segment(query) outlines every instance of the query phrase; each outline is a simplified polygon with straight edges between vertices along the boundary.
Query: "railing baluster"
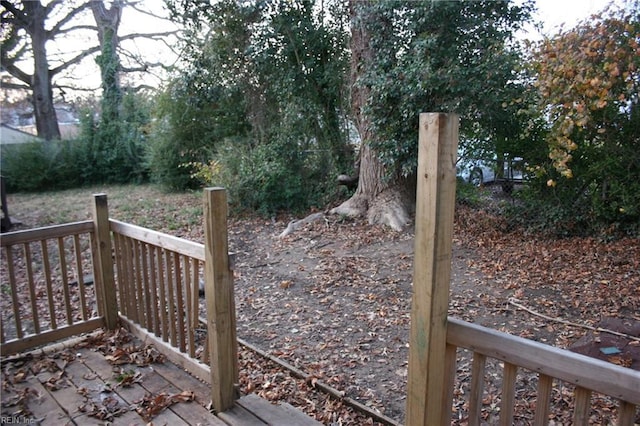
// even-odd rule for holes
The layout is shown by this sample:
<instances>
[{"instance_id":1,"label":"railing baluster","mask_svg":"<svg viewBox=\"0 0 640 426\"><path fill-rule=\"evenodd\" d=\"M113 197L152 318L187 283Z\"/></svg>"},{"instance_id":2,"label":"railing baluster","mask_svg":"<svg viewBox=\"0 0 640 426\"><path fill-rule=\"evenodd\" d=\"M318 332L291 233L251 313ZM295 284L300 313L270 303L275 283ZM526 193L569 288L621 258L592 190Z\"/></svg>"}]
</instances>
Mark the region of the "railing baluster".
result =
<instances>
[{"instance_id":1,"label":"railing baluster","mask_svg":"<svg viewBox=\"0 0 640 426\"><path fill-rule=\"evenodd\" d=\"M73 317L70 297L69 290L67 270L65 250L63 237L58 237L57 240L61 279L65 307L66 311L67 321L68 326L73 324Z\"/></svg>"},{"instance_id":2,"label":"railing baluster","mask_svg":"<svg viewBox=\"0 0 640 426\"><path fill-rule=\"evenodd\" d=\"M445 361L445 385L443 391L443 401L445 409L443 409L441 423L443 425L450 425L451 421L451 412L453 404L453 395L457 365L457 349L456 345L446 344Z\"/></svg>"},{"instance_id":3,"label":"railing baluster","mask_svg":"<svg viewBox=\"0 0 640 426\"><path fill-rule=\"evenodd\" d=\"M508 362L504 362L502 392L502 394L499 425L504 426L511 426L513 423L513 416L515 400L515 384L517 376L517 366Z\"/></svg>"},{"instance_id":4,"label":"railing baluster","mask_svg":"<svg viewBox=\"0 0 640 426\"><path fill-rule=\"evenodd\" d=\"M169 329L170 341L171 345L175 347L177 346L176 331L175 305L175 301L173 279L173 271L172 258L169 251L165 251L166 268L167 288L167 303L169 322Z\"/></svg>"},{"instance_id":5,"label":"railing baluster","mask_svg":"<svg viewBox=\"0 0 640 426\"><path fill-rule=\"evenodd\" d=\"M156 260L157 248L152 246L149 251L150 282L151 300L153 320L154 327L153 330L156 336L160 337L160 305L158 301L158 286L159 280L157 280L158 272L156 265Z\"/></svg>"},{"instance_id":6,"label":"railing baluster","mask_svg":"<svg viewBox=\"0 0 640 426\"><path fill-rule=\"evenodd\" d=\"M186 348L185 331L185 319L184 298L182 282L182 274L181 259L179 253L173 252L174 273L175 279L175 294L176 306L178 341L178 346L181 352L185 352Z\"/></svg>"},{"instance_id":7,"label":"railing baluster","mask_svg":"<svg viewBox=\"0 0 640 426\"><path fill-rule=\"evenodd\" d=\"M577 426L586 425L589 423L590 404L591 396L591 391L587 389L577 386L575 389L575 404L573 420L573 425Z\"/></svg>"},{"instance_id":8,"label":"railing baluster","mask_svg":"<svg viewBox=\"0 0 640 426\"><path fill-rule=\"evenodd\" d=\"M199 294L200 260L191 257L192 269L192 280L191 278L192 285L191 289L192 293L192 316L191 314L192 327L195 331L199 326Z\"/></svg>"},{"instance_id":9,"label":"railing baluster","mask_svg":"<svg viewBox=\"0 0 640 426\"><path fill-rule=\"evenodd\" d=\"M99 317L104 315L103 302L104 295L100 288L102 287L102 276L98 274L98 268L95 266L100 264L100 252L98 246L98 238L95 232L91 232L89 235L91 251L90 249L91 266L94 276L94 283L93 287L95 300L95 311ZM122 309L122 305L115 298L118 305L118 309ZM116 250L115 254L116 258L116 265L119 260L118 255ZM119 286L119 280L115 280L115 285ZM121 293L118 289L117 296ZM116 272L114 269L114 276Z\"/></svg>"},{"instance_id":10,"label":"railing baluster","mask_svg":"<svg viewBox=\"0 0 640 426\"><path fill-rule=\"evenodd\" d=\"M194 357L195 355L195 346L194 342L195 334L195 330L192 324L192 300L193 296L191 288L192 288L191 275L191 265L190 258L186 256L182 256L182 260L184 265L183 269L184 281L184 291L186 298L186 328L187 348L189 356Z\"/></svg>"},{"instance_id":11,"label":"railing baluster","mask_svg":"<svg viewBox=\"0 0 640 426\"><path fill-rule=\"evenodd\" d=\"M146 311L143 287L141 258L140 248L141 242L132 238L133 255L132 259L134 290L135 288L136 314L138 324L145 328L147 327L147 322L145 313Z\"/></svg>"},{"instance_id":12,"label":"railing baluster","mask_svg":"<svg viewBox=\"0 0 640 426\"><path fill-rule=\"evenodd\" d=\"M634 404L624 401L619 401L619 409L617 425L620 426L633 426L635 422L636 408Z\"/></svg>"},{"instance_id":13,"label":"railing baluster","mask_svg":"<svg viewBox=\"0 0 640 426\"><path fill-rule=\"evenodd\" d=\"M164 270L164 265L166 264L165 251L161 248L157 246L157 262L159 282L158 283L158 287L160 291L160 295L159 308L161 316L161 333L163 341L168 342L169 337L167 309L166 286L166 276Z\"/></svg>"},{"instance_id":14,"label":"railing baluster","mask_svg":"<svg viewBox=\"0 0 640 426\"><path fill-rule=\"evenodd\" d=\"M88 311L86 297L86 291L85 287L83 269L83 265L81 253L81 246L79 236L78 234L73 234L73 247L75 259L76 267L76 278L78 285L79 298L81 304L80 311L82 320L85 321L88 319ZM95 276L94 279L95 282Z\"/></svg>"},{"instance_id":15,"label":"railing baluster","mask_svg":"<svg viewBox=\"0 0 640 426\"><path fill-rule=\"evenodd\" d=\"M469 426L478 426L480 423L484 385L484 379L486 364L486 356L476 352L473 353L472 370L472 375L470 387L469 412Z\"/></svg>"},{"instance_id":16,"label":"railing baluster","mask_svg":"<svg viewBox=\"0 0 640 426\"><path fill-rule=\"evenodd\" d=\"M537 393L537 397L534 421L534 426L545 426L548 424L553 378L547 375L540 374L538 380Z\"/></svg>"},{"instance_id":17,"label":"railing baluster","mask_svg":"<svg viewBox=\"0 0 640 426\"><path fill-rule=\"evenodd\" d=\"M128 318L137 323L139 322L136 295L136 290L134 269L133 248L134 242L130 237L125 237L124 241L125 241L126 278L127 278L125 282L127 290L127 301L129 313Z\"/></svg>"},{"instance_id":18,"label":"railing baluster","mask_svg":"<svg viewBox=\"0 0 640 426\"><path fill-rule=\"evenodd\" d=\"M113 237L113 245L115 257L116 275L117 279L116 280L118 306L121 313L127 316L125 301L124 278L125 273L124 268L123 262L124 254L122 250L122 236L114 232Z\"/></svg>"},{"instance_id":19,"label":"railing baluster","mask_svg":"<svg viewBox=\"0 0 640 426\"><path fill-rule=\"evenodd\" d=\"M48 305L50 320L51 329L57 329L56 309L55 308L53 293L50 265L47 243L45 239L40 241L41 245L43 264L48 301Z\"/></svg>"},{"instance_id":20,"label":"railing baluster","mask_svg":"<svg viewBox=\"0 0 640 426\"><path fill-rule=\"evenodd\" d=\"M148 330L153 330L153 325L152 310L151 305L150 284L148 264L148 244L145 243L141 243L142 279L141 283L143 287L143 302L145 309L145 320L146 326Z\"/></svg>"},{"instance_id":21,"label":"railing baluster","mask_svg":"<svg viewBox=\"0 0 640 426\"><path fill-rule=\"evenodd\" d=\"M33 275L32 255L31 254L30 243L27 242L23 244L23 250L25 258L25 264L27 276L27 284L29 289L29 293L32 317L33 321L35 335L40 333L40 325L37 301L35 287L35 283Z\"/></svg>"},{"instance_id":22,"label":"railing baluster","mask_svg":"<svg viewBox=\"0 0 640 426\"><path fill-rule=\"evenodd\" d=\"M7 262L11 296L14 320L16 331L17 338L22 338L23 334L20 311L20 306L18 298L18 291L16 283L15 273L14 269L13 250L13 246L6 246L6 252Z\"/></svg>"}]
</instances>

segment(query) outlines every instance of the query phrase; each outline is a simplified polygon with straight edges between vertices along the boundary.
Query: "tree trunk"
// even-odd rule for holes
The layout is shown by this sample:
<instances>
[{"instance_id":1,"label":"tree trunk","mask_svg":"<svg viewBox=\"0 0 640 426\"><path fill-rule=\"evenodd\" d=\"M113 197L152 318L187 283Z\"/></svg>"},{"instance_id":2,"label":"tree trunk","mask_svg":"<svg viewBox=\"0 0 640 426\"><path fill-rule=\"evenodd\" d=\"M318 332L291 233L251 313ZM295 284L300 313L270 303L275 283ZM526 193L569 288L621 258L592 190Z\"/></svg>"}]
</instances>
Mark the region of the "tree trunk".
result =
<instances>
[{"instance_id":1,"label":"tree trunk","mask_svg":"<svg viewBox=\"0 0 640 426\"><path fill-rule=\"evenodd\" d=\"M387 180L385 167L380 161L377 153L370 144L374 136L372 132L371 121L363 111L369 96L369 89L359 81L365 71L371 62L372 54L370 43L370 36L364 22L366 18L362 12L370 3L366 1L349 0L349 9L351 20L351 65L350 70L351 108L361 140L359 155L359 175L358 186L354 195L348 200L330 211L333 214L338 214L350 217L366 216L370 224L384 224L400 232L409 221L409 212L414 203L415 191L412 195L410 180L399 178Z\"/></svg>"},{"instance_id":2,"label":"tree trunk","mask_svg":"<svg viewBox=\"0 0 640 426\"><path fill-rule=\"evenodd\" d=\"M60 139L60 132L56 112L54 106L52 85L45 45L47 40L47 34L45 30L45 25L46 11L39 1L29 2L24 2L25 15L31 18L29 32L32 41L32 45L34 60L34 70L32 86L33 92L33 100L34 112L38 136L46 140Z\"/></svg>"},{"instance_id":3,"label":"tree trunk","mask_svg":"<svg viewBox=\"0 0 640 426\"><path fill-rule=\"evenodd\" d=\"M119 78L120 65L117 50L119 43L118 35L117 35L122 13L123 4L121 0L114 0L108 10L101 1L92 1L90 4L98 30L101 52L96 60L101 70L102 86L103 90L102 109L102 122L111 125L118 123L119 115L119 111L122 95Z\"/></svg>"}]
</instances>

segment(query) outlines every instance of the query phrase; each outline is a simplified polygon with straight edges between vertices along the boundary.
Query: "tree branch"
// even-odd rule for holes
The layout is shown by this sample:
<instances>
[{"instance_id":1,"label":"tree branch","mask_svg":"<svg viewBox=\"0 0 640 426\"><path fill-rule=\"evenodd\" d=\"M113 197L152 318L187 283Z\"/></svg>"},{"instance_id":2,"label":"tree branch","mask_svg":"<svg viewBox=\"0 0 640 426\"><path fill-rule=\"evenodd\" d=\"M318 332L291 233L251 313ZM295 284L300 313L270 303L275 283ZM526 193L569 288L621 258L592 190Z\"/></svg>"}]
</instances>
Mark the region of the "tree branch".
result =
<instances>
[{"instance_id":1,"label":"tree branch","mask_svg":"<svg viewBox=\"0 0 640 426\"><path fill-rule=\"evenodd\" d=\"M6 0L1 0L0 3L5 9L12 13L14 17L13 21L19 22L21 28L28 28L28 21L25 16L24 12L16 8L13 4ZM10 22L11 20L4 19L3 22Z\"/></svg>"},{"instance_id":2,"label":"tree branch","mask_svg":"<svg viewBox=\"0 0 640 426\"><path fill-rule=\"evenodd\" d=\"M47 31L47 37L51 39L62 30L60 28L73 19L79 13L88 8L91 2L86 2L73 9L64 17L51 28L51 30ZM54 5L54 3L59 3L61 4L63 0L56 0L47 6L47 13L50 12L50 6Z\"/></svg>"},{"instance_id":3,"label":"tree branch","mask_svg":"<svg viewBox=\"0 0 640 426\"><path fill-rule=\"evenodd\" d=\"M58 31L57 34L64 34L77 30L84 30L82 29L97 31L97 27L96 26L88 25L79 25L77 26L69 27Z\"/></svg>"},{"instance_id":4,"label":"tree branch","mask_svg":"<svg viewBox=\"0 0 640 426\"><path fill-rule=\"evenodd\" d=\"M172 31L156 33L133 33L122 36L119 37L120 41L125 40L129 40L137 38L148 38L152 39L161 37L165 37L171 35L176 35L180 33L179 29Z\"/></svg>"},{"instance_id":5,"label":"tree branch","mask_svg":"<svg viewBox=\"0 0 640 426\"><path fill-rule=\"evenodd\" d=\"M83 59L99 51L100 51L100 46L95 46L86 50L80 54L73 58L63 63L57 67L50 70L50 75L52 76L57 74L63 70L73 65L79 63Z\"/></svg>"},{"instance_id":6,"label":"tree branch","mask_svg":"<svg viewBox=\"0 0 640 426\"><path fill-rule=\"evenodd\" d=\"M11 75L26 84L30 86L32 79L32 75L25 72L16 66L13 62L9 62L3 54L1 57L1 66Z\"/></svg>"},{"instance_id":7,"label":"tree branch","mask_svg":"<svg viewBox=\"0 0 640 426\"><path fill-rule=\"evenodd\" d=\"M2 89L23 90L30 90L30 86L11 82L4 82L4 81L0 83L0 85Z\"/></svg>"}]
</instances>

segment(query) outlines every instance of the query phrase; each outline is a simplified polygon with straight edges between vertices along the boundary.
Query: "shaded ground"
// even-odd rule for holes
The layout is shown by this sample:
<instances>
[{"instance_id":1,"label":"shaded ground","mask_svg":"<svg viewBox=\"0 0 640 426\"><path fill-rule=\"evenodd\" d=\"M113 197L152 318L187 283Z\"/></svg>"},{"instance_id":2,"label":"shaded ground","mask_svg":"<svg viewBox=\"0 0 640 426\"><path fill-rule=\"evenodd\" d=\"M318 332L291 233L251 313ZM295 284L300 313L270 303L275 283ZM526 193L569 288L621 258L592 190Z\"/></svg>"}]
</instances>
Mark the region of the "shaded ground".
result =
<instances>
[{"instance_id":1,"label":"shaded ground","mask_svg":"<svg viewBox=\"0 0 640 426\"><path fill-rule=\"evenodd\" d=\"M404 420L413 253L413 229L400 233L358 221L345 221L332 217L311 224L284 239L277 238L291 218L265 219L254 218L230 219L230 250L236 252L235 281L239 336L397 421ZM622 332L638 337L637 323L640 319L640 242L633 238L605 241L593 238L550 240L509 228L497 212L506 199L488 192L481 208L458 207L454 235L450 315L558 347L595 348L607 333L589 331L585 326L629 324ZM202 242L200 194L164 195L148 187L103 189L110 195L110 211L114 218ZM363 424L363 420L325 398L309 395L313 384L294 382L285 372L243 350L241 358L243 389L276 400L287 400L327 424ZM10 197L11 215L20 218L28 228L43 224L32 205L37 199ZM521 378L523 391L515 403L519 424L529 424L532 407L531 396L535 391L535 382ZM615 356L598 355L608 361L632 367L639 341L623 337L610 344L625 350ZM490 425L499 409L499 383L489 377L482 416ZM615 417L606 398L594 398L593 422L606 425ZM560 388L553 398L559 410L551 420L567 424L567 407L571 406L570 392ZM459 353L460 394L468 384L468 361L466 353ZM74 220L87 218L90 213L88 191L75 203L79 211ZM453 414L455 424L466 424L466 403L456 402ZM73 211L64 194L50 202ZM45 202L42 210L50 216L55 209Z\"/></svg>"},{"instance_id":2,"label":"shaded ground","mask_svg":"<svg viewBox=\"0 0 640 426\"><path fill-rule=\"evenodd\" d=\"M351 396L399 421L404 419L413 252L413 231L399 233L358 222L330 219L312 224L281 240L277 237L284 227L284 222L236 222L231 228L232 249L237 252L236 273L238 332L240 336L324 380ZM587 239L564 241L541 241L515 232L505 235L495 229L498 224L493 216L462 209L456 223L452 272L450 315L493 328L561 347L568 347L579 340L590 349L606 333L584 334L589 330L544 319L516 307L509 299L516 298L518 303L544 315L569 319L577 323L595 326L604 318L614 317L639 324L640 248L636 239L607 244ZM621 339L616 344L630 352L638 342ZM613 324L612 328L640 337L637 329L622 330ZM474 227L485 228L480 236ZM624 363L622 359L610 358L617 363ZM492 405L487 403L489 420Z\"/></svg>"}]
</instances>

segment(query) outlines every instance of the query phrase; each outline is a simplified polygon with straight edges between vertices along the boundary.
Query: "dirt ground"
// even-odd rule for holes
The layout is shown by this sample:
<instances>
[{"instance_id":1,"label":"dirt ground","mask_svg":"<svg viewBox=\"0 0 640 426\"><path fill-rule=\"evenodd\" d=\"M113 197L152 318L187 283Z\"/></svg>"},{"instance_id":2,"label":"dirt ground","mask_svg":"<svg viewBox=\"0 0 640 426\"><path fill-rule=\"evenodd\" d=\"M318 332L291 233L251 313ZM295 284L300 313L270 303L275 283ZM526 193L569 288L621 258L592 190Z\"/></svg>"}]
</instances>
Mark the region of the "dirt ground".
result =
<instances>
[{"instance_id":1,"label":"dirt ground","mask_svg":"<svg viewBox=\"0 0 640 426\"><path fill-rule=\"evenodd\" d=\"M234 222L230 230L231 250L236 253L235 277L239 336L330 384L350 396L400 422L404 419L407 371L414 236L412 228L400 233L358 221L345 221L328 216L285 238L277 237L287 225L284 221ZM619 257L610 252L615 246L581 239L582 251L574 245L579 241L563 242L537 241L531 236L499 232L500 218L463 209L457 215L453 251L450 315L493 328L561 347L570 347L578 343L596 354L601 333L587 333L587 329L548 320L519 308L515 303L550 317L561 317L586 325L597 325L601 320L612 317L639 325L640 247L637 240L620 241ZM627 366L640 367L638 342L623 339L616 342L624 354L618 363L627 362ZM616 283L627 288L616 290L625 300L614 300L618 295L601 288L589 294L594 286L601 287L605 281L609 287ZM485 415L489 424L496 412L489 402ZM459 372L468 367L467 355L460 354ZM466 417L466 405L462 402L458 408L460 420ZM571 274L582 276L581 287L577 288ZM638 327L627 332L640 338ZM574 270L589 265L589 270Z\"/></svg>"},{"instance_id":2,"label":"dirt ground","mask_svg":"<svg viewBox=\"0 0 640 426\"><path fill-rule=\"evenodd\" d=\"M264 365L250 354L241 352L241 367L249 367L241 375L243 390L290 402L327 424L364 424L362 418L351 419L326 399L320 400L308 396L315 379L401 423L404 419L407 373L414 234L412 225L402 233L356 220L327 216L283 238L278 237L292 218L231 218L229 224L230 251L236 254L234 268L238 333L239 337L309 374L313 378L302 385L289 381L280 369ZM487 190L486 203L473 207L458 205L454 230L450 315L502 331L584 353L640 370L640 350L637 339L640 335L640 242L636 237L611 240L595 238L550 239L510 228L498 213L500 206L513 200ZM123 191L133 200L109 202L112 217L196 241L204 241L198 215L201 197L152 194L139 194ZM483 412L484 420L490 425L499 411L499 382L489 377ZM532 404L527 396L535 392L535 383L524 377L519 379L526 390L517 401L518 424L530 423ZM42 226L26 198L9 198L14 214L25 222L24 227ZM608 424L613 417L610 401L597 399L592 420L598 424ZM612 342L585 327L597 327L603 324L623 331L633 338L620 338ZM460 395L468 384L468 354L459 353ZM453 424L466 424L466 403L462 400L453 406ZM597 349L604 341L621 349L615 358L604 356ZM570 424L561 409L551 421ZM573 404L562 391L559 395L561 408ZM76 220L87 218L89 209L83 207ZM68 207L70 203L60 196L56 202ZM136 202L144 207L135 209Z\"/></svg>"}]
</instances>

